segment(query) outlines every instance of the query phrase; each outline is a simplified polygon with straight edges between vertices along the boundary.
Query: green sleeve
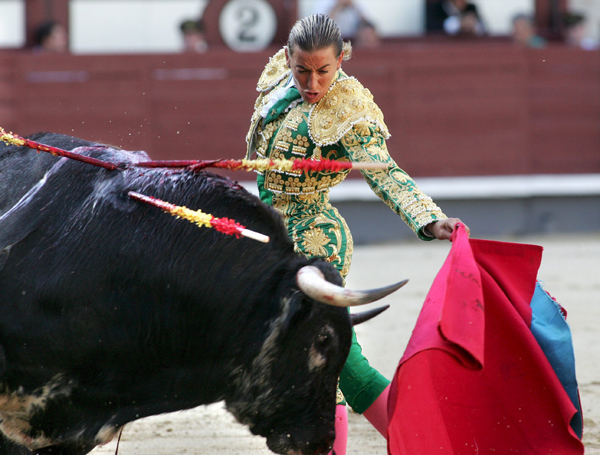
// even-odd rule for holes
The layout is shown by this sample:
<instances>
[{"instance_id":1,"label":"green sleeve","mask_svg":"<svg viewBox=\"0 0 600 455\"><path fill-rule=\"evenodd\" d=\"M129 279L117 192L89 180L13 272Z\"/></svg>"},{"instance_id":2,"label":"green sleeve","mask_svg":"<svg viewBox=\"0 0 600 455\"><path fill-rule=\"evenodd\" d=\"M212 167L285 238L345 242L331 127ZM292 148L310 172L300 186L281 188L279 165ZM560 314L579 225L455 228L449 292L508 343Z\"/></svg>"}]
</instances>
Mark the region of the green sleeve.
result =
<instances>
[{"instance_id":1,"label":"green sleeve","mask_svg":"<svg viewBox=\"0 0 600 455\"><path fill-rule=\"evenodd\" d=\"M340 388L347 402L355 412L362 414L379 396L388 385L391 382L369 364L368 360L362 353L362 349L358 342L353 329L353 334L352 343L349 355L340 376L339 383Z\"/></svg>"},{"instance_id":2,"label":"green sleeve","mask_svg":"<svg viewBox=\"0 0 600 455\"><path fill-rule=\"evenodd\" d=\"M409 175L400 168L388 153L384 138L375 125L364 121L356 125L342 138L341 143L351 161L360 162L372 161L387 163L389 168L382 170L361 170L362 174L373 191L394 211L400 216L403 220L417 235L421 240L430 240L434 238L424 234L423 228L434 221L446 219L447 217L428 195L423 193Z\"/></svg>"}]
</instances>

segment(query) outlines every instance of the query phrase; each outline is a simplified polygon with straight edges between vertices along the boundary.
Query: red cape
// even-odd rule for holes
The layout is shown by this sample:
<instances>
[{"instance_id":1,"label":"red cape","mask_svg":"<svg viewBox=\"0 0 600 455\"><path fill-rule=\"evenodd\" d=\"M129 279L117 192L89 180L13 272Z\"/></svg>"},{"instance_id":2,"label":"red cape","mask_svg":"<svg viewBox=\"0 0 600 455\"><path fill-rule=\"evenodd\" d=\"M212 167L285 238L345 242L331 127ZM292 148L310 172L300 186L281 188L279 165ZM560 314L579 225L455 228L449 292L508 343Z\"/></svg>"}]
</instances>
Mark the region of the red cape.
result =
<instances>
[{"instance_id":1,"label":"red cape","mask_svg":"<svg viewBox=\"0 0 600 455\"><path fill-rule=\"evenodd\" d=\"M454 231L452 248L428 295L405 353L399 364L391 387L389 403L388 454L395 455L558 454L563 455L584 454L583 444L568 424L577 411L531 332L531 302L543 250L539 246L469 239L463 228L459 227Z\"/></svg>"}]
</instances>

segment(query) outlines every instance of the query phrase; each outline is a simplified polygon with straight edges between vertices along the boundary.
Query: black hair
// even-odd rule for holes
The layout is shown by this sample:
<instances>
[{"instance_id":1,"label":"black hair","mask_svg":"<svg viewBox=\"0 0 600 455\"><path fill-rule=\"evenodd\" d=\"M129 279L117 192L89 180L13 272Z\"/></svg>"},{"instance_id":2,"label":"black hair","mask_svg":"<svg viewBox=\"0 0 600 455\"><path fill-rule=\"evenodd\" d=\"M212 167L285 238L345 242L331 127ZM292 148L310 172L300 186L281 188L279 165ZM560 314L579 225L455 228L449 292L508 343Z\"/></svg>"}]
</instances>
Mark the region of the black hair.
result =
<instances>
[{"instance_id":1,"label":"black hair","mask_svg":"<svg viewBox=\"0 0 600 455\"><path fill-rule=\"evenodd\" d=\"M289 34L287 45L288 51L291 55L298 48L304 51L309 52L326 48L333 45L336 58L344 51L344 60L348 60L351 56L352 50L351 44L342 40L340 29L333 19L323 14L312 14L296 22Z\"/></svg>"}]
</instances>

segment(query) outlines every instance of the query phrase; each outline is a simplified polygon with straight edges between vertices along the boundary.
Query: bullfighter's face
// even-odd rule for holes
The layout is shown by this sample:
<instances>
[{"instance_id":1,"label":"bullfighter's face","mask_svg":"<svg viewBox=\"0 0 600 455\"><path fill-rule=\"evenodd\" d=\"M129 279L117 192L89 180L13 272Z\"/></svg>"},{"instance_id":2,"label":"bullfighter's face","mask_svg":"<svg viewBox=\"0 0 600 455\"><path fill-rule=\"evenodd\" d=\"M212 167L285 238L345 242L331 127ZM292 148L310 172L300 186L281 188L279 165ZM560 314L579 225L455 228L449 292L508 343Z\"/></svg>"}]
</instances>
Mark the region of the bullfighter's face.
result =
<instances>
[{"instance_id":1,"label":"bullfighter's face","mask_svg":"<svg viewBox=\"0 0 600 455\"><path fill-rule=\"evenodd\" d=\"M332 45L328 47L308 52L300 49L295 49L291 54L286 47L286 55L287 63L291 70L295 83L297 89L305 102L312 104L319 102L327 93L334 79L337 72L341 67L343 56L343 51L338 58L335 54L335 47Z\"/></svg>"}]
</instances>

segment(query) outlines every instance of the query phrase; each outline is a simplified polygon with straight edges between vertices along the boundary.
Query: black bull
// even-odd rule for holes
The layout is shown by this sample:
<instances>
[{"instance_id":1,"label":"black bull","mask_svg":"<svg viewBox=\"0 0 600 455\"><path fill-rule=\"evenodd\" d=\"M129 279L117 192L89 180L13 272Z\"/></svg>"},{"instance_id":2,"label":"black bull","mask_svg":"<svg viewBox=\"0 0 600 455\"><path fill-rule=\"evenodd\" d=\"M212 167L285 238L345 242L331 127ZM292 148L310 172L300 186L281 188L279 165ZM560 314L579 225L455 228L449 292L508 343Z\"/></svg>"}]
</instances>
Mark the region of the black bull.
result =
<instances>
[{"instance_id":1,"label":"black bull","mask_svg":"<svg viewBox=\"0 0 600 455\"><path fill-rule=\"evenodd\" d=\"M327 453L334 439L335 386L350 346L351 326L347 310L317 302L298 290L296 272L310 263L320 269L328 281L341 286L341 277L330 264L296 254L281 221L274 211L231 181L211 173L133 168L111 171L17 147L0 146L0 406L0 453L85 455L97 445L109 441L128 421L224 400L228 410L254 433L266 437L269 448L278 453ZM271 238L268 244L233 237L177 219L127 196L128 191L135 191L236 221ZM110 162L127 163L148 159L144 154L105 148L83 149L78 151ZM31 139L68 150L95 144L65 136L44 133Z\"/></svg>"}]
</instances>

